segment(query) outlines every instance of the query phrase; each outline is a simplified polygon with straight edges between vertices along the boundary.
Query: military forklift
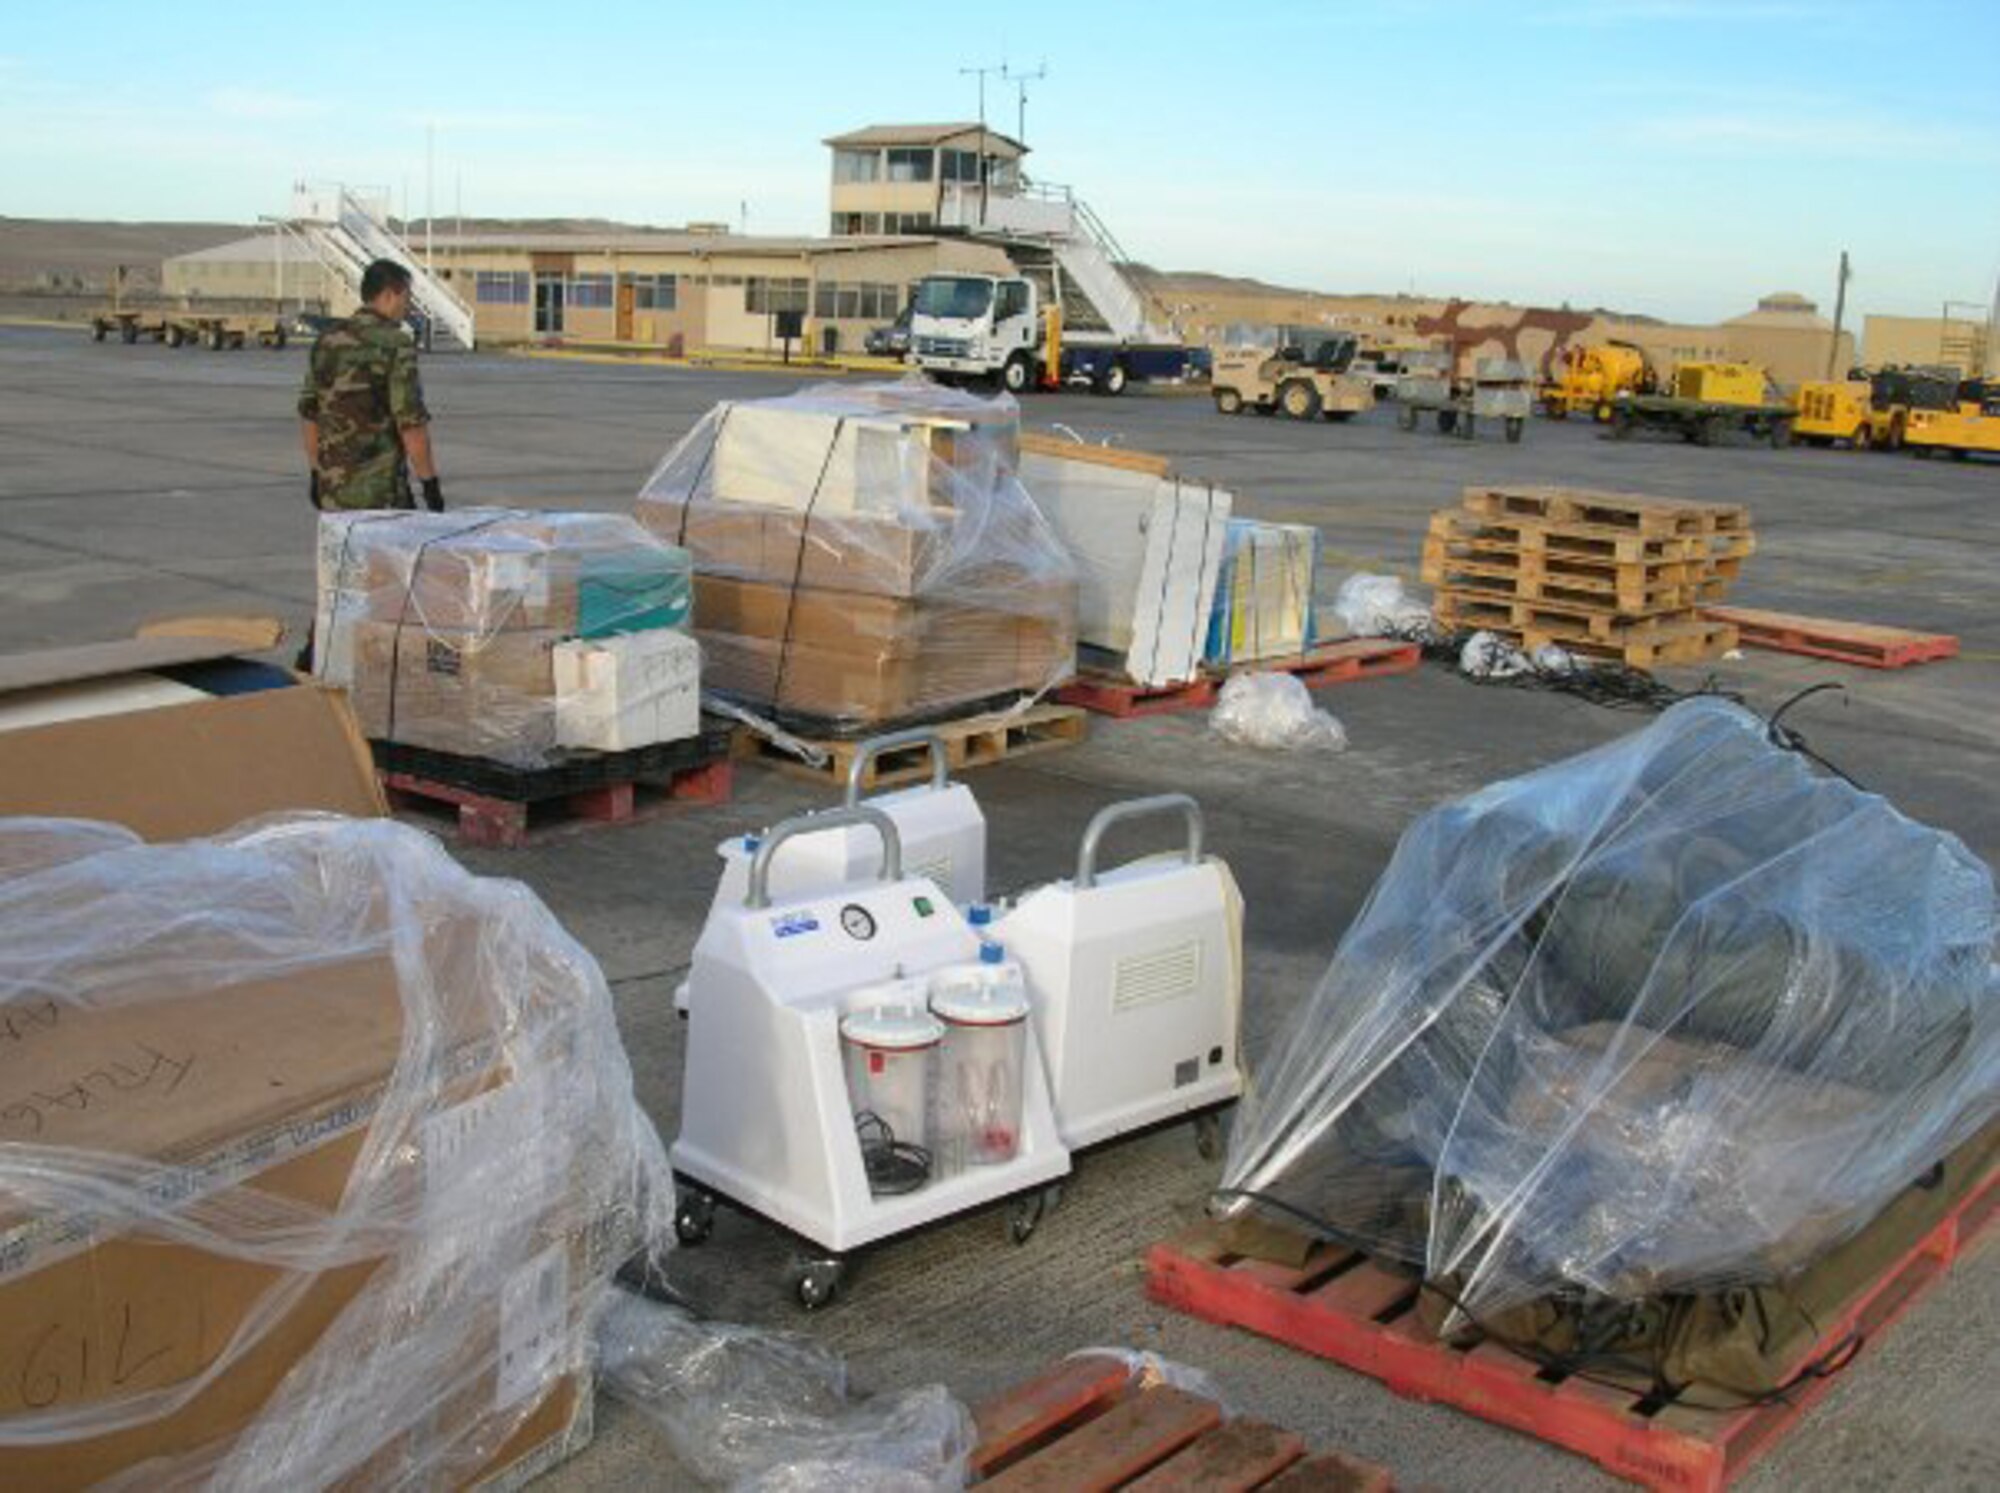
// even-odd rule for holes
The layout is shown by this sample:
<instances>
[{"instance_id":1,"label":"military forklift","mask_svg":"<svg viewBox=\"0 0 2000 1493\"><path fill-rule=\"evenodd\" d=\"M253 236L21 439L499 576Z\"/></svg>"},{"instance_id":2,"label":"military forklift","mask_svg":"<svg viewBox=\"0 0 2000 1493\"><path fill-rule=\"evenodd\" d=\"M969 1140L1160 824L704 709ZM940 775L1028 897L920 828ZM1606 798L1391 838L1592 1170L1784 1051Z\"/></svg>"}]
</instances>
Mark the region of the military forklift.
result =
<instances>
[{"instance_id":1,"label":"military forklift","mask_svg":"<svg viewBox=\"0 0 2000 1493\"><path fill-rule=\"evenodd\" d=\"M1286 326L1279 328L1276 350L1257 347L1225 350L1216 354L1211 377L1212 394L1219 413L1234 415L1248 408L1268 416L1281 411L1290 418L1306 421L1318 416L1339 422L1375 406L1373 381L1351 371L1360 344L1352 333Z\"/></svg>"}]
</instances>

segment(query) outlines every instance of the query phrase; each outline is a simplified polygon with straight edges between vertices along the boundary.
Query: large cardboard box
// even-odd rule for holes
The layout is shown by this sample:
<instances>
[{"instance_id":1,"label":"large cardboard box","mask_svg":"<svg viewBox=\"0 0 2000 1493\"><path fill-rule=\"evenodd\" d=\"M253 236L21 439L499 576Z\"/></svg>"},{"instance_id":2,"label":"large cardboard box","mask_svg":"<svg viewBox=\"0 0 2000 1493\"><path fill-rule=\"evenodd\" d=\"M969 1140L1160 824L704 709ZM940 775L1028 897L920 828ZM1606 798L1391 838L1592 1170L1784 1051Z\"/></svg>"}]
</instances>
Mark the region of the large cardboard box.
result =
<instances>
[{"instance_id":1,"label":"large cardboard box","mask_svg":"<svg viewBox=\"0 0 2000 1493\"><path fill-rule=\"evenodd\" d=\"M542 763L557 744L554 653L565 634L547 629L478 634L363 621L350 629L354 671L349 695L364 734L373 740L527 766Z\"/></svg>"},{"instance_id":2,"label":"large cardboard box","mask_svg":"<svg viewBox=\"0 0 2000 1493\"><path fill-rule=\"evenodd\" d=\"M1068 673L1073 662L1072 595L1067 583L1019 586L1014 610L766 585L704 575L698 577L696 611L706 687L750 704L859 725L944 710L1008 693L1040 691Z\"/></svg>"},{"instance_id":3,"label":"large cardboard box","mask_svg":"<svg viewBox=\"0 0 2000 1493\"><path fill-rule=\"evenodd\" d=\"M82 1157L120 1156L155 1165L161 1219L201 1208L210 1220L262 1199L323 1213L341 1204L379 1112L404 1036L396 970L382 957L333 957L283 974L194 989L169 1001L81 1002L17 995L0 1008L0 1139ZM10 1490L79 1489L141 1463L223 1457L353 1304L396 1268L379 1250L365 1249L289 1280L295 1291L271 1295L278 1268L202 1247L202 1234L93 1224L73 1205L0 1194L0 1482ZM159 690L152 670L227 659L241 646L235 639L154 638L0 660L0 815L111 820L154 842L209 835L268 812L309 809L365 818L385 812L366 744L338 691L297 683L226 696ZM489 1375L369 1450L380 1471L413 1461L444 1437L475 1450L462 1482L514 1482L579 1448L590 1436L590 1387L578 1351L535 1361L533 1374ZM499 1049L446 1037L461 1059L437 1107L446 1120L393 1160L390 1181L406 1175L416 1199L484 1127L503 1122L516 1078ZM498 1299L485 1320L452 1328L499 1342L548 1328L526 1289ZM570 1280L583 1280L607 1241L574 1236L550 1241ZM80 1414L75 1435L23 1443L8 1427ZM255 1339L231 1351L233 1334L254 1317ZM355 1425L356 1438L385 1434L379 1426ZM559 1330L580 1334L580 1315Z\"/></svg>"},{"instance_id":4,"label":"large cardboard box","mask_svg":"<svg viewBox=\"0 0 2000 1493\"><path fill-rule=\"evenodd\" d=\"M956 515L949 507L914 510L893 518L802 513L792 509L734 502L647 499L637 505L638 520L659 538L689 551L700 574L757 582L911 599L951 551Z\"/></svg>"}]
</instances>

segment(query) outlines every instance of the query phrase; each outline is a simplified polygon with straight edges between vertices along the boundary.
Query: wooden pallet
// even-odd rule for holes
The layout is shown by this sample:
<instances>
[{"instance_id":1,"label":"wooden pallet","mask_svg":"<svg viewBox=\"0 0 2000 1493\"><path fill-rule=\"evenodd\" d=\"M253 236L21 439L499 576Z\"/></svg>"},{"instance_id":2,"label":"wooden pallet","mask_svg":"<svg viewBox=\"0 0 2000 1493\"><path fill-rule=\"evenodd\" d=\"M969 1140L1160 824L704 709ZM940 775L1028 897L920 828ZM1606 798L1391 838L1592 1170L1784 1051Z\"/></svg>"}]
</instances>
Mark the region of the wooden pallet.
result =
<instances>
[{"instance_id":1,"label":"wooden pallet","mask_svg":"<svg viewBox=\"0 0 2000 1493\"><path fill-rule=\"evenodd\" d=\"M1737 627L1743 646L1815 656L1878 669L1895 669L1957 656L1960 641L1954 636L1747 608L1710 606L1703 609L1704 618Z\"/></svg>"},{"instance_id":2,"label":"wooden pallet","mask_svg":"<svg viewBox=\"0 0 2000 1493\"><path fill-rule=\"evenodd\" d=\"M542 838L600 826L630 823L676 806L728 803L734 784L728 730L708 730L695 739L625 753L579 754L561 764L541 769L514 769L498 763L374 742L379 779L393 807L408 812L443 813L451 818L463 843L492 848L519 849Z\"/></svg>"},{"instance_id":3,"label":"wooden pallet","mask_svg":"<svg viewBox=\"0 0 2000 1493\"><path fill-rule=\"evenodd\" d=\"M1206 676L1171 685L1144 685L1106 673L1084 670L1053 693L1059 703L1118 718L1133 718L1210 708L1216 701L1216 683Z\"/></svg>"},{"instance_id":4,"label":"wooden pallet","mask_svg":"<svg viewBox=\"0 0 2000 1493\"><path fill-rule=\"evenodd\" d=\"M1336 1453L1309 1456L1303 1437L1248 1417L1228 1421L1215 1403L1170 1385L1136 1383L1124 1361L1102 1355L1084 1355L1064 1361L974 1410L978 1440L969 1462L976 1486L1013 1493L1041 1490L1064 1493L1198 1493L1233 1493L1257 1489L1276 1493L1387 1493L1392 1484L1387 1469Z\"/></svg>"},{"instance_id":5,"label":"wooden pallet","mask_svg":"<svg viewBox=\"0 0 2000 1493\"><path fill-rule=\"evenodd\" d=\"M955 773L1073 745L1087 738L1088 719L1084 711L1067 705L1037 705L1019 713L1003 712L935 723L927 728L943 740L950 769ZM806 762L746 728L736 732L735 757L755 761L807 780L845 786L854 757L864 743L857 740L802 740L825 755L822 765ZM919 744L876 753L864 770L861 785L864 792L925 779L932 769L929 747Z\"/></svg>"},{"instance_id":6,"label":"wooden pallet","mask_svg":"<svg viewBox=\"0 0 2000 1493\"><path fill-rule=\"evenodd\" d=\"M1216 672L1218 679L1241 673L1278 672L1289 673L1300 679L1310 691L1336 684L1414 672L1422 662L1422 650L1418 644L1394 639L1358 638L1319 643L1301 654L1247 661Z\"/></svg>"},{"instance_id":7,"label":"wooden pallet","mask_svg":"<svg viewBox=\"0 0 2000 1493\"><path fill-rule=\"evenodd\" d=\"M1691 636L1710 627L1691 606L1640 615L1625 615L1617 611L1548 600L1524 599L1502 592L1473 592L1449 588L1438 591L1433 608L1439 621L1453 628L1507 630L1542 635L1553 639L1611 645L1656 644Z\"/></svg>"},{"instance_id":8,"label":"wooden pallet","mask_svg":"<svg viewBox=\"0 0 2000 1493\"><path fill-rule=\"evenodd\" d=\"M1488 1341L1465 1344L1439 1340L1413 1310L1420 1290L1412 1274L1383 1267L1344 1247L1317 1244L1296 1268L1232 1254L1219 1228L1211 1224L1154 1247L1146 1258L1147 1292L1154 1300L1206 1320L1253 1331L1378 1379L1399 1395L1448 1405L1590 1457L1617 1475L1656 1489L1720 1490L1798 1425L1803 1414L1832 1388L1834 1377L1808 1379L1781 1401L1723 1411L1660 1405L1646 1395L1560 1375ZM1928 1293L2000 1214L2000 1169L1994 1170L1943 1219L1828 1321L1805 1362L1826 1361L1848 1344L1870 1342Z\"/></svg>"},{"instance_id":9,"label":"wooden pallet","mask_svg":"<svg viewBox=\"0 0 2000 1493\"><path fill-rule=\"evenodd\" d=\"M1718 658L1738 645L1735 630L1727 625L1703 621L1679 624L1675 631L1659 634L1646 641L1607 642L1584 637L1486 622L1477 624L1477 629L1496 634L1531 654L1544 646L1555 646L1582 660L1646 671L1662 667L1691 665Z\"/></svg>"},{"instance_id":10,"label":"wooden pallet","mask_svg":"<svg viewBox=\"0 0 2000 1493\"><path fill-rule=\"evenodd\" d=\"M1436 511L1430 518L1426 537L1466 551L1559 555L1567 558L1621 564L1698 563L1747 558L1757 548L1754 532L1746 530L1704 534L1649 534L1583 523L1554 523L1535 517L1487 518L1458 509Z\"/></svg>"},{"instance_id":11,"label":"wooden pallet","mask_svg":"<svg viewBox=\"0 0 2000 1493\"><path fill-rule=\"evenodd\" d=\"M1453 562L1434 566L1427 558L1420 577L1436 589L1474 597L1539 602L1553 608L1612 617L1642 617L1689 610L1707 602L1721 599L1729 583L1723 578L1693 581L1658 581L1639 586L1620 581L1614 590L1597 577L1541 573L1533 570L1509 571L1494 567Z\"/></svg>"},{"instance_id":12,"label":"wooden pallet","mask_svg":"<svg viewBox=\"0 0 2000 1493\"><path fill-rule=\"evenodd\" d=\"M1739 505L1695 503L1629 494L1551 487L1493 488L1469 487L1464 491L1464 511L1490 519L1530 519L1559 524L1579 524L1648 536L1694 536L1749 532L1749 510Z\"/></svg>"}]
</instances>

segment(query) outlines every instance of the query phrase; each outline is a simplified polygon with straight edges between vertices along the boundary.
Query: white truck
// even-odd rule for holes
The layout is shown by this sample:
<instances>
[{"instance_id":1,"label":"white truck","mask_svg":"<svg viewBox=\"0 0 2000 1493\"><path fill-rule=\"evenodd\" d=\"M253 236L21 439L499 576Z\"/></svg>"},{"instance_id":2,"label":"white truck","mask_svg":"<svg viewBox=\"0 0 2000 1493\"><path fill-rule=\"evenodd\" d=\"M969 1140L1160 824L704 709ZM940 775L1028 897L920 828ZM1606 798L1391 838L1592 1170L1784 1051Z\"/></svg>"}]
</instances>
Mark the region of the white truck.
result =
<instances>
[{"instance_id":1,"label":"white truck","mask_svg":"<svg viewBox=\"0 0 2000 1493\"><path fill-rule=\"evenodd\" d=\"M1133 341L1108 332L1055 329L1056 348L1050 349L1046 311L1035 283L1028 278L965 274L928 275L918 286L911 325L910 361L942 382L992 382L1014 395L1053 384L1086 385L1097 394L1120 395L1130 382L1206 377L1211 367L1207 350L1166 342Z\"/></svg>"}]
</instances>

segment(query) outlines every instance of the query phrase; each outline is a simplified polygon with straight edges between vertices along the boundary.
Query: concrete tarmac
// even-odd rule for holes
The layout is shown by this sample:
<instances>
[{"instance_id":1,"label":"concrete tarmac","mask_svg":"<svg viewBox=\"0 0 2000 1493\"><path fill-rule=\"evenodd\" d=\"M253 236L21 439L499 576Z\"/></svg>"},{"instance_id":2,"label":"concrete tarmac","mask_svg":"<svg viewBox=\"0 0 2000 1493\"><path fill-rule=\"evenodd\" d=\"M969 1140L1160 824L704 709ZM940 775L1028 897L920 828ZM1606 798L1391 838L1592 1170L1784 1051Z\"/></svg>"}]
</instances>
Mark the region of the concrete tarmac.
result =
<instances>
[{"instance_id":1,"label":"concrete tarmac","mask_svg":"<svg viewBox=\"0 0 2000 1493\"><path fill-rule=\"evenodd\" d=\"M1317 524L1326 538L1325 595L1353 568L1414 574L1424 519L1471 483L1557 482L1749 504L1761 540L1732 601L1959 633L1961 660L1889 674L1755 651L1713 672L1765 709L1818 680L1840 680L1846 694L1812 699L1790 718L1825 756L1917 818L1953 831L1990 864L2000 861L2000 802L1993 790L2000 725L2000 471L1991 465L1812 450L1605 440L1592 425L1535 421L1521 446L1400 432L1382 410L1345 426L1216 414L1206 399L1139 392L1120 400L1038 395L1023 406L1027 422L1172 455L1186 471L1233 487L1248 515ZM1148 1348L1207 1370L1236 1407L1394 1467L1402 1483L1453 1489L1611 1487L1590 1464L1271 1344L1157 1309L1141 1295L1139 1258L1147 1245L1197 1219L1217 1173L1181 1126L1085 1155L1058 1208L1024 1247L1005 1242L1000 1214L969 1217L865 1257L842 1304L807 1318L784 1292L787 1247L764 1226L725 1212L709 1245L675 1256L675 1283L712 1315L797 1329L849 1356L857 1383L874 1388L938 1381L973 1400L1084 1346ZM70 333L0 328L0 652L112 638L159 614L269 610L302 629L312 607L312 527L292 406L304 354L94 345ZM1319 697L1346 724L1351 748L1336 758L1267 757L1217 743L1197 715L1094 725L1088 744L974 776L991 827L993 884L1008 889L1064 873L1088 816L1113 799L1171 788L1195 792L1247 898L1246 1044L1254 1063L1316 980L1405 827L1428 806L1636 729L1644 718L1542 693L1481 687L1429 666L1416 676L1337 688ZM797 383L782 376L473 356L425 360L437 448L450 502L623 510L668 447L717 399L772 395ZM475 870L527 881L601 960L615 990L641 1100L669 1138L675 1127L682 1037L669 1000L713 890L716 840L828 801L825 792L775 773L743 770L734 802L508 853L463 851ZM1845 1372L1825 1404L1746 1481L1749 1487L1986 1487L2000 1449L1991 1389L2000 1370L2000 1252L1987 1248ZM643 1419L602 1399L596 1444L542 1486L635 1489L688 1484Z\"/></svg>"}]
</instances>

